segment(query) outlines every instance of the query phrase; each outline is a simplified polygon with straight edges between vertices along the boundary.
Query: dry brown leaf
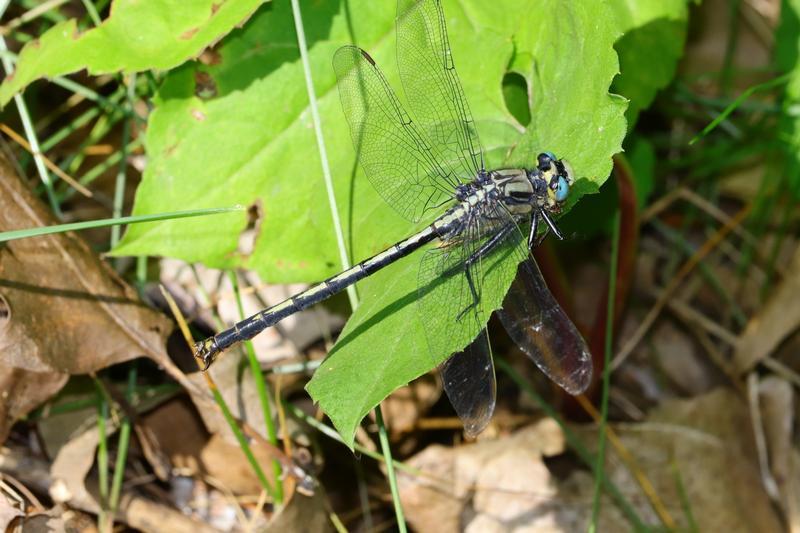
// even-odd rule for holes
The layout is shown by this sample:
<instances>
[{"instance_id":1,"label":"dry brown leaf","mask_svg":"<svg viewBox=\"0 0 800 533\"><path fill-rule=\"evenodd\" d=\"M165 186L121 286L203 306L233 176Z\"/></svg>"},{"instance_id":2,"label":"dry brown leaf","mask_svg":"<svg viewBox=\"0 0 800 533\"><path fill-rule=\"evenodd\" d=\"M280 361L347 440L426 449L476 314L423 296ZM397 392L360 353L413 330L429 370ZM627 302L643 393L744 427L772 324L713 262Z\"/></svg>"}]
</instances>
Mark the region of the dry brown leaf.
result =
<instances>
[{"instance_id":1,"label":"dry brown leaf","mask_svg":"<svg viewBox=\"0 0 800 533\"><path fill-rule=\"evenodd\" d=\"M770 354L793 332L800 326L800 271L800 248L798 248L787 271L787 275L776 288L766 304L759 309L757 313L750 321L738 341L733 359L734 366L741 375L748 371Z\"/></svg>"},{"instance_id":2,"label":"dry brown leaf","mask_svg":"<svg viewBox=\"0 0 800 533\"><path fill-rule=\"evenodd\" d=\"M141 417L141 423L151 433L158 444L162 453L166 455L173 467L183 472L201 473L202 469L199 460L200 454L209 437L195 411L182 399L173 399ZM176 426L180 428L179 432L175 430Z\"/></svg>"},{"instance_id":3,"label":"dry brown leaf","mask_svg":"<svg viewBox=\"0 0 800 533\"><path fill-rule=\"evenodd\" d=\"M746 403L738 396L726 389L719 388L703 396L686 400L666 400L651 413L646 423L618 425L614 428L626 448L633 456L674 520L685 530L689 526L676 480L676 471L681 481L699 531L782 531L781 522L770 500L762 486L750 417ZM658 524L658 520L631 474L615 457L614 451L609 450L606 468L607 474L647 523ZM596 430L585 428L580 430L588 443L596 441Z\"/></svg>"},{"instance_id":4,"label":"dry brown leaf","mask_svg":"<svg viewBox=\"0 0 800 533\"><path fill-rule=\"evenodd\" d=\"M789 469L786 473L787 481L785 488L786 492L786 519L788 526L788 530L792 533L800 533L800 451L793 449Z\"/></svg>"},{"instance_id":5,"label":"dry brown leaf","mask_svg":"<svg viewBox=\"0 0 800 533\"><path fill-rule=\"evenodd\" d=\"M769 376L759 382L759 403L761 410L761 417L768 453L770 470L779 490L784 513L789 519L794 502L791 501L793 496L792 480L793 472L792 455L793 451L792 440L794 421L794 392L790 383L776 376Z\"/></svg>"},{"instance_id":6,"label":"dry brown leaf","mask_svg":"<svg viewBox=\"0 0 800 533\"><path fill-rule=\"evenodd\" d=\"M452 531L487 531L508 532L585 530L589 524L594 484L591 474L584 470L573 470L565 480L552 475L542 460L543 456L559 453L564 439L553 421L547 420L499 441L478 443L453 449L433 445L411 459L409 463L427 474L413 477L400 475L401 494L409 521L417 530L444 533ZM676 479L677 469L699 531L781 531L781 522L761 484L747 405L738 397L723 388L690 400L668 400L652 412L646 423L618 425L615 430L680 528L689 527ZM659 526L660 522L635 479L609 447L606 469L607 475L646 524ZM598 531L623 531L632 528L612 500L603 494ZM590 446L597 441L597 428L582 427L575 429Z\"/></svg>"},{"instance_id":7,"label":"dry brown leaf","mask_svg":"<svg viewBox=\"0 0 800 533\"><path fill-rule=\"evenodd\" d=\"M26 398L12 398L10 394L0 398L0 414L6 415L0 422L0 442L4 438L9 424L51 395L64 378L49 374L77 374L90 372L144 355L160 364L185 387L193 387L165 354L165 340L172 327L167 319L141 302L134 291L80 238L72 232L11 241L0 245L0 381L17 380L19 370L39 373L38 377L27 374L19 386L26 386ZM56 224L50 212L19 177L4 154L0 154L0 232ZM48 385L33 389L29 385L37 380Z\"/></svg>"},{"instance_id":8,"label":"dry brown leaf","mask_svg":"<svg viewBox=\"0 0 800 533\"><path fill-rule=\"evenodd\" d=\"M232 413L237 419L245 422L262 436L266 436L266 426L256 385L249 366L242 367L240 354L232 350L214 364L208 371ZM209 432L222 434L228 441L235 444L236 440L227 422L216 404L205 405L207 393L197 397L192 393L191 397ZM205 390L206 386L205 377L197 373L188 377L197 387ZM273 416L278 413L270 396L269 400Z\"/></svg>"},{"instance_id":9,"label":"dry brown leaf","mask_svg":"<svg viewBox=\"0 0 800 533\"><path fill-rule=\"evenodd\" d=\"M0 364L0 403L0 444L4 441L14 422L25 415L59 391L67 381L69 375L56 372L38 372L15 368L11 368Z\"/></svg>"},{"instance_id":10,"label":"dry brown leaf","mask_svg":"<svg viewBox=\"0 0 800 533\"><path fill-rule=\"evenodd\" d=\"M169 456L171 463L185 474L208 476L214 479L214 486L224 486L230 493L256 495L261 491L261 486L257 477L238 444L229 442L220 432L209 436L194 410L190 409L184 401L174 400L155 410L142 418L143 423L153 435L163 453ZM284 489L287 494L292 494L301 471L292 463L292 471L285 471L289 466L288 461L281 451L257 439L252 439L250 443L253 454L266 473L271 472L272 459L278 460L284 469L283 480ZM181 432L175 432L175 427L181 427ZM301 477L300 482L312 480Z\"/></svg>"},{"instance_id":11,"label":"dry brown leaf","mask_svg":"<svg viewBox=\"0 0 800 533\"><path fill-rule=\"evenodd\" d=\"M19 508L22 503L12 499L1 491L0 492L0 531L7 531L11 523L18 517L24 516L24 512Z\"/></svg>"},{"instance_id":12,"label":"dry brown leaf","mask_svg":"<svg viewBox=\"0 0 800 533\"><path fill-rule=\"evenodd\" d=\"M135 490L128 492L124 486L116 519L127 524L132 528L144 531L168 531L178 533L197 533L214 532L213 528L204 523L183 515L180 511L141 496ZM0 448L0 471L8 472L32 490L41 493L54 492L55 481L50 474L50 465L39 457L32 455L28 448ZM76 497L68 503L70 508L95 513L96 503L93 497L82 499ZM89 483L96 488L98 479L90 478Z\"/></svg>"},{"instance_id":13,"label":"dry brown leaf","mask_svg":"<svg viewBox=\"0 0 800 533\"><path fill-rule=\"evenodd\" d=\"M57 503L70 503L76 501L84 502L90 512L99 512L101 509L94 495L90 493L85 484L86 477L94 462L96 455L96 448L99 441L99 433L96 426L71 440L61 447L50 469L52 480L49 490L50 497Z\"/></svg>"},{"instance_id":14,"label":"dry brown leaf","mask_svg":"<svg viewBox=\"0 0 800 533\"><path fill-rule=\"evenodd\" d=\"M461 531L571 531L581 520L589 519L590 503L577 503L571 496L560 491L558 480L550 473L543 461L543 457L560 454L564 451L564 438L560 428L552 419L545 419L502 440L482 441L456 448L435 445L427 448L406 462L426 474L414 477L402 472L399 477L401 497L408 521L417 531L442 533ZM616 524L624 527L624 521Z\"/></svg>"},{"instance_id":15,"label":"dry brown leaf","mask_svg":"<svg viewBox=\"0 0 800 533\"><path fill-rule=\"evenodd\" d=\"M25 519L24 524L24 531L27 533L65 533L74 529L68 529L63 516L63 509L55 508L45 512L33 514Z\"/></svg>"},{"instance_id":16,"label":"dry brown leaf","mask_svg":"<svg viewBox=\"0 0 800 533\"><path fill-rule=\"evenodd\" d=\"M442 389L435 376L429 374L420 377L412 382L406 387L398 389L382 402L381 407L385 420L386 425L389 429L393 440L400 436L413 430L417 425L418 420L427 413L430 408L441 397Z\"/></svg>"},{"instance_id":17,"label":"dry brown leaf","mask_svg":"<svg viewBox=\"0 0 800 533\"><path fill-rule=\"evenodd\" d=\"M329 516L325 499L322 493L316 493L312 496L295 495L290 502L275 515L270 522L263 530L268 533L280 533L297 531L326 533L330 531L335 531L328 517Z\"/></svg>"},{"instance_id":18,"label":"dry brown leaf","mask_svg":"<svg viewBox=\"0 0 800 533\"><path fill-rule=\"evenodd\" d=\"M76 235L67 233L10 241L0 248L0 292L7 306L9 314L0 337L0 351L3 363L11 367L41 372L87 373L146 354L160 363L165 357L164 346L166 337L172 328L168 320L141 302L133 289L129 286ZM5 158L0 157L0 231L5 231L58 224L49 211L19 178Z\"/></svg>"},{"instance_id":19,"label":"dry brown leaf","mask_svg":"<svg viewBox=\"0 0 800 533\"><path fill-rule=\"evenodd\" d=\"M710 368L702 362L697 350L696 345L684 330L678 328L670 321L664 320L654 327L651 343L658 361L658 366L677 388L685 394L694 395L706 392L710 389L714 379L710 372Z\"/></svg>"}]
</instances>

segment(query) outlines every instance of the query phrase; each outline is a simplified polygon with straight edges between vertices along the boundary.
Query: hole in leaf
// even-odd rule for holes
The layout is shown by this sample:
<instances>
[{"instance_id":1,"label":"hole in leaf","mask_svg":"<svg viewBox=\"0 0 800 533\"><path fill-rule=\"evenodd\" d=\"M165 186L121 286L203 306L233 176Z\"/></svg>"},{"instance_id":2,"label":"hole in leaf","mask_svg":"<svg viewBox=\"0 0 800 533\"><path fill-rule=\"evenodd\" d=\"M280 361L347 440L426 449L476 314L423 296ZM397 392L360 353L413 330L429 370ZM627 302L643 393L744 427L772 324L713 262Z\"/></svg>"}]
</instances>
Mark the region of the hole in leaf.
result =
<instances>
[{"instance_id":1,"label":"hole in leaf","mask_svg":"<svg viewBox=\"0 0 800 533\"><path fill-rule=\"evenodd\" d=\"M4 328L10 320L11 315L11 311L10 306L5 298L0 294L0 329Z\"/></svg>"},{"instance_id":2,"label":"hole in leaf","mask_svg":"<svg viewBox=\"0 0 800 533\"><path fill-rule=\"evenodd\" d=\"M247 225L239 235L238 248L238 252L244 257L249 257L253 252L256 246L256 242L260 234L261 226L264 216L263 205L261 199L257 199L254 203L248 206L247 215Z\"/></svg>"},{"instance_id":3,"label":"hole in leaf","mask_svg":"<svg viewBox=\"0 0 800 533\"><path fill-rule=\"evenodd\" d=\"M514 72L507 72L504 76L502 82L502 88L505 104L509 111L521 125L527 127L531 120L531 115L528 100L528 90L527 83L524 77L518 73Z\"/></svg>"}]
</instances>

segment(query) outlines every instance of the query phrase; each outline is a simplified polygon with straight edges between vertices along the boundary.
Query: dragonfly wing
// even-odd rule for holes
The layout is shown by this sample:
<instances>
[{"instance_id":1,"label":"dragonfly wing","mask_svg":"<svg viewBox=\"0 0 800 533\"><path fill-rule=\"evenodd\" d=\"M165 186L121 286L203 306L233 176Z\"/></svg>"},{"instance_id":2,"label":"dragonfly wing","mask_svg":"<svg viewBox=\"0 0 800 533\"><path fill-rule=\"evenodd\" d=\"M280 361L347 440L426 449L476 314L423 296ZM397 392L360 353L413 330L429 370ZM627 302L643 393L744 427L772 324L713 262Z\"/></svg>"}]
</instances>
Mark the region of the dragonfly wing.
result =
<instances>
[{"instance_id":1,"label":"dragonfly wing","mask_svg":"<svg viewBox=\"0 0 800 533\"><path fill-rule=\"evenodd\" d=\"M340 99L359 161L370 182L387 203L408 220L416 222L451 197L459 182L454 176L453 172L436 159L425 136L404 110L379 68L366 52L355 46L344 46L335 53L333 63L338 82Z\"/></svg>"},{"instance_id":2,"label":"dragonfly wing","mask_svg":"<svg viewBox=\"0 0 800 533\"><path fill-rule=\"evenodd\" d=\"M447 34L445 19L440 0L398 0L396 25L398 66L406 97L412 112L431 142L434 150L446 164L456 169L459 179L471 180L484 166L482 151L475 125L453 62Z\"/></svg>"},{"instance_id":3,"label":"dragonfly wing","mask_svg":"<svg viewBox=\"0 0 800 533\"><path fill-rule=\"evenodd\" d=\"M516 267L520 249L525 249L525 239L510 216L502 209L488 217L475 217L463 223L463 229L456 228L451 235L442 235L443 245L427 250L421 260L418 278L418 299L419 317L424 329L433 364L440 366L446 392L454 408L464 423L467 434L475 436L488 422L494 409L495 397L495 379L490 347L484 327L493 309L485 295L498 293L500 280L509 278L507 269ZM505 228L509 230L484 256L480 252ZM455 349L460 351L450 358Z\"/></svg>"},{"instance_id":4,"label":"dragonfly wing","mask_svg":"<svg viewBox=\"0 0 800 533\"><path fill-rule=\"evenodd\" d=\"M592 361L586 343L571 320L567 316L549 291L535 262L531 257L519 264L517 277L511 287L498 314L509 335L548 377L571 394L576 395L585 391L590 382L592 374Z\"/></svg>"},{"instance_id":5,"label":"dragonfly wing","mask_svg":"<svg viewBox=\"0 0 800 533\"><path fill-rule=\"evenodd\" d=\"M465 434L471 438L477 436L487 425L491 419L495 407L496 397L496 384L491 349L486 329L483 329L475 340L461 352L457 353L441 364L439 368L445 391L451 404L464 425Z\"/></svg>"}]
</instances>

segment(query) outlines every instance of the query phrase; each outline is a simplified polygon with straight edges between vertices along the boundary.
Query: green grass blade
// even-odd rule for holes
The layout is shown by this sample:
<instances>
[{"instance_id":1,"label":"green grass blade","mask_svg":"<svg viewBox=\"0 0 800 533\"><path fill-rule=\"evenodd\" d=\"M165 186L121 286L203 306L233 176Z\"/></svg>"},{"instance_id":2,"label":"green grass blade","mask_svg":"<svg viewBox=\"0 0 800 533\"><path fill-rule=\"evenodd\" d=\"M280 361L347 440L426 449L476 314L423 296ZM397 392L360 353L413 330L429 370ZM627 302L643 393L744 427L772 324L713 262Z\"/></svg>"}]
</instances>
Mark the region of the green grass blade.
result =
<instances>
[{"instance_id":1,"label":"green grass blade","mask_svg":"<svg viewBox=\"0 0 800 533\"><path fill-rule=\"evenodd\" d=\"M602 378L601 415L599 430L597 457L595 463L595 482L591 521L589 531L593 533L597 530L601 501L601 496L604 478L604 473L606 434L606 427L608 412L612 351L613 342L614 308L616 293L616 285L620 230L620 214L618 209L614 214L612 241L609 275L609 285L607 303L604 361Z\"/></svg>"},{"instance_id":2,"label":"green grass blade","mask_svg":"<svg viewBox=\"0 0 800 533\"><path fill-rule=\"evenodd\" d=\"M256 355L252 341L248 340L244 342L245 349L261 406L268 440L273 446L278 447L277 433L271 411L270 397L265 380ZM276 458L272 460L273 471L273 481L275 504L280 505L283 500L283 486L281 480L282 469L280 463ZM228 274L233 287L240 319L246 318L242 302L237 276L232 270Z\"/></svg>"},{"instance_id":3,"label":"green grass blade","mask_svg":"<svg viewBox=\"0 0 800 533\"><path fill-rule=\"evenodd\" d=\"M350 266L335 195L322 129L313 82L305 35L300 8L298 0L291 0L292 10L310 106L328 199L333 221L334 229L342 268L346 270ZM386 429L379 404L375 409L375 416L379 431L379 438L387 469L387 476L391 491L398 528L401 533L405 533L406 527L402 506L396 481L396 476L393 465L393 459ZM355 288L352 284L346 289L351 306L354 311L358 308L358 298Z\"/></svg>"},{"instance_id":4,"label":"green grass blade","mask_svg":"<svg viewBox=\"0 0 800 533\"><path fill-rule=\"evenodd\" d=\"M232 207L196 209L149 215L130 216L72 223L10 231L0 233L0 243L23 238L27 238L58 233L119 225L124 224L141 223L219 214L246 210L241 205Z\"/></svg>"},{"instance_id":5,"label":"green grass blade","mask_svg":"<svg viewBox=\"0 0 800 533\"><path fill-rule=\"evenodd\" d=\"M791 74L786 74L772 80L759 84L750 87L744 91L709 124L697 135L690 140L689 145L692 145L704 137L718 126L745 101L757 92L768 90L786 83L791 79Z\"/></svg>"},{"instance_id":6,"label":"green grass blade","mask_svg":"<svg viewBox=\"0 0 800 533\"><path fill-rule=\"evenodd\" d=\"M111 517L115 516L119 506L121 491L124 478L125 466L129 449L132 424L130 417L125 415L122 420L120 426L117 454L108 502L108 509ZM137 372L136 363L134 360L128 370L128 380L126 392L126 399L129 404L132 403L136 388Z\"/></svg>"},{"instance_id":7,"label":"green grass blade","mask_svg":"<svg viewBox=\"0 0 800 533\"><path fill-rule=\"evenodd\" d=\"M134 110L136 75L135 73L131 75L127 85L127 109L130 114L123 123L120 162L115 182L112 212L112 217L117 219L121 217L124 203L124 197L126 182L128 161L128 157L127 147L130 141L131 129L131 117L135 114ZM120 225L111 226L110 247L113 249L119 242L122 229Z\"/></svg>"}]
</instances>

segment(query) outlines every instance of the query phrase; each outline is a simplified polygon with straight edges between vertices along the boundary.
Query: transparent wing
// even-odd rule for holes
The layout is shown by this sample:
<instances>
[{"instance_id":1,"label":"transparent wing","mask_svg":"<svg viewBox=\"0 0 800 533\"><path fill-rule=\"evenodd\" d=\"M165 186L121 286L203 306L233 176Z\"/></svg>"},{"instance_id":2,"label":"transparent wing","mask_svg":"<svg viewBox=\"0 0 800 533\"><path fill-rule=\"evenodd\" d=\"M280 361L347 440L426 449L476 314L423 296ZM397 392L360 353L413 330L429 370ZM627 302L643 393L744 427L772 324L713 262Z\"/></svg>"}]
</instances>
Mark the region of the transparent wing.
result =
<instances>
[{"instance_id":1,"label":"transparent wing","mask_svg":"<svg viewBox=\"0 0 800 533\"><path fill-rule=\"evenodd\" d=\"M439 366L444 388L450 402L464 425L465 434L471 438L482 432L491 419L496 404L496 381L490 345L486 329L482 329L475 340L461 352L456 353Z\"/></svg>"},{"instance_id":2,"label":"transparent wing","mask_svg":"<svg viewBox=\"0 0 800 533\"><path fill-rule=\"evenodd\" d=\"M547 287L535 262L531 257L519 264L517 276L508 293L498 314L511 338L536 364L548 377L571 394L576 395L585 391L590 382L592 374L592 361L586 344L580 333L555 300Z\"/></svg>"},{"instance_id":3,"label":"transparent wing","mask_svg":"<svg viewBox=\"0 0 800 533\"><path fill-rule=\"evenodd\" d=\"M515 256L520 245L524 246L524 239L511 218L502 209L498 216L475 217L448 235L443 236L443 246L426 251L421 260L418 281L419 290L418 307L433 362L440 365L445 391L456 412L463 421L466 433L471 436L477 435L491 419L495 403L495 378L489 341L484 328L493 309L483 299L484 293L497 293L497 285L503 277L499 270L509 267L510 256ZM479 254L504 228L511 229L484 255ZM453 345L467 347L451 357ZM479 257L467 267L468 259Z\"/></svg>"},{"instance_id":4,"label":"transparent wing","mask_svg":"<svg viewBox=\"0 0 800 533\"><path fill-rule=\"evenodd\" d=\"M475 125L452 59L443 11L440 0L398 0L396 25L398 66L408 103L415 118L421 126L443 164L454 169L459 179L470 180L484 167L483 156Z\"/></svg>"},{"instance_id":5,"label":"transparent wing","mask_svg":"<svg viewBox=\"0 0 800 533\"><path fill-rule=\"evenodd\" d=\"M455 177L437 162L429 143L404 110L381 72L367 53L355 46L344 46L334 54L333 65L337 78L341 102L350 130L359 161L371 183L384 200L405 218L417 222L431 209L438 206L451 197L458 182Z\"/></svg>"}]
</instances>

